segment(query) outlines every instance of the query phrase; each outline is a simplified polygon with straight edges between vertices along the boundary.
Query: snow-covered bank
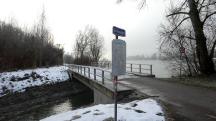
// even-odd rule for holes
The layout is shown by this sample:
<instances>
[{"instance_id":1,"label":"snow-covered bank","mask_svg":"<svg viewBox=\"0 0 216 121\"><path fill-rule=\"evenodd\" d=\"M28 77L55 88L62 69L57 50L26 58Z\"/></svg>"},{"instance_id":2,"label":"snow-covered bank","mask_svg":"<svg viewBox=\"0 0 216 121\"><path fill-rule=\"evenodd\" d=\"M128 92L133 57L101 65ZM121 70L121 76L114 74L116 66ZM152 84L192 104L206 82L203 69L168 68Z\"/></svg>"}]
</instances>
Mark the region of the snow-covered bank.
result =
<instances>
[{"instance_id":1,"label":"snow-covered bank","mask_svg":"<svg viewBox=\"0 0 216 121\"><path fill-rule=\"evenodd\" d=\"M53 84L59 82L65 81L69 79L69 77L66 71L68 67L62 66L46 68L44 68L30 69L26 70L22 70L10 72L6 72L0 73L0 97L1 97L11 92L21 92L25 91L26 88L31 87L44 85L49 84Z\"/></svg>"},{"instance_id":2,"label":"snow-covered bank","mask_svg":"<svg viewBox=\"0 0 216 121\"><path fill-rule=\"evenodd\" d=\"M162 109L155 100L151 99L146 99L142 100L139 100L124 104L118 104L118 120L121 121L165 121L164 113L163 113ZM51 116L47 118L40 120L43 121L74 121L72 120L79 121L112 121L112 118L114 114L114 108L113 110L114 105L112 104L104 104L106 105L99 104L101 105L97 105L90 107L81 109L70 111L63 113Z\"/></svg>"}]
</instances>

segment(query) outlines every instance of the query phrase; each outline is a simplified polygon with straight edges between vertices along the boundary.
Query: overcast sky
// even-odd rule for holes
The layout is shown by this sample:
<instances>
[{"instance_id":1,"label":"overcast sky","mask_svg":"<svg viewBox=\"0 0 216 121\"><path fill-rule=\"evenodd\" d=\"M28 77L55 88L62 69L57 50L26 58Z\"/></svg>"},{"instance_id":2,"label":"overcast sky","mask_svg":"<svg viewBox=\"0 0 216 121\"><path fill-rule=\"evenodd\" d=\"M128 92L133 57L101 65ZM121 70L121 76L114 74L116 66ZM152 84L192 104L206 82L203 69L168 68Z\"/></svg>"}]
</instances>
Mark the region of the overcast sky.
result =
<instances>
[{"instance_id":1,"label":"overcast sky","mask_svg":"<svg viewBox=\"0 0 216 121\"><path fill-rule=\"evenodd\" d=\"M110 57L111 53L111 42L114 37L112 34L112 26L117 26L125 29L127 34L125 38L121 38L127 42L127 55L134 55L141 54L150 55L158 51L157 49L159 45L157 40L159 39L157 32L160 24L165 18L165 8L167 5L168 0L147 0L147 6L143 9L139 10L137 0L126 0L120 4L116 4L116 0L0 0L0 20L7 21L11 18L16 19L18 24L23 27L26 26L31 27L38 19L44 5L46 13L47 23L48 28L54 36L54 40L56 44L62 44L66 52L71 52L74 45L75 38L78 30L83 30L86 25L91 25L98 29L101 35L103 35L105 39L105 57Z\"/></svg>"}]
</instances>

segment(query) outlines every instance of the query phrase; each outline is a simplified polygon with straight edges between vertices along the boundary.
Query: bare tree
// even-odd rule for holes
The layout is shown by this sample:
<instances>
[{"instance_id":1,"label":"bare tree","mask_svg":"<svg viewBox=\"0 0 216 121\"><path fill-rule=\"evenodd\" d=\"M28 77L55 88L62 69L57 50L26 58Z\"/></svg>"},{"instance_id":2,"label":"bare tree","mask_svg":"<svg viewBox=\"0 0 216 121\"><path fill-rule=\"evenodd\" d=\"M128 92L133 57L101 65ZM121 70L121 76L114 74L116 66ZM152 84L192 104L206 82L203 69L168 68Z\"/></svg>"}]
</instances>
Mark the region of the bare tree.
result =
<instances>
[{"instance_id":1,"label":"bare tree","mask_svg":"<svg viewBox=\"0 0 216 121\"><path fill-rule=\"evenodd\" d=\"M200 70L203 74L211 74L215 72L214 65L212 58L213 58L212 54L208 52L207 45L206 40L207 42L206 34L205 36L204 29L205 25L210 18L214 15L216 14L216 8L215 10L216 1L212 0L184 0L180 5L174 9L173 10L168 16L168 17L173 16L180 16L183 18L182 19L178 24L173 30L173 31L180 26L185 21L189 19L191 23L195 37L196 45L196 51L197 57L199 62ZM215 46L213 46L210 52L214 53Z\"/></svg>"},{"instance_id":2,"label":"bare tree","mask_svg":"<svg viewBox=\"0 0 216 121\"><path fill-rule=\"evenodd\" d=\"M89 35L88 33L89 39L89 47L91 55L91 57L92 61L97 63L101 57L102 55L103 50L104 38L99 34L98 30L94 28L90 28L89 31Z\"/></svg>"},{"instance_id":3,"label":"bare tree","mask_svg":"<svg viewBox=\"0 0 216 121\"><path fill-rule=\"evenodd\" d=\"M214 0L184 0L180 1L177 1L178 3L167 17L172 17L170 16L179 17L180 15L181 19L181 20L173 30L174 31L186 21L190 20L190 23L192 26L196 43L196 53L198 60L200 68L200 70L202 74L211 74L215 73L214 64L212 59L214 54L215 44L213 44L213 45L210 52L208 52L207 45L206 40L207 42L207 38L204 30L207 22L210 19L216 14L216 1ZM147 0L142 0L141 4L141 8L145 5L145 1ZM116 1L120 2L123 0L118 0Z\"/></svg>"},{"instance_id":4,"label":"bare tree","mask_svg":"<svg viewBox=\"0 0 216 121\"><path fill-rule=\"evenodd\" d=\"M197 41L197 34L194 30L193 24L191 24L190 16L183 14L190 14L186 12L188 8L189 9L187 5L183 5L187 3L183 3L182 5L181 3L181 8L179 11L179 7L173 6L171 7L170 12L171 13L168 18L168 25L164 25L161 33L159 34L162 36L161 41L162 41L161 46L161 52L169 54L166 56L169 56L173 54L174 56L178 55L178 56L175 62L179 63L178 59L179 57L179 52L177 52L181 46L185 46L187 52L184 56L186 65L186 67L185 71L191 73L188 75L192 75L192 73L200 73L209 74L212 72L209 70L204 73L203 70L204 66L208 66L208 68L214 68L214 65L212 59L214 54L215 46L216 43L215 40L216 29L215 16L211 16L210 18L206 18L207 15L200 12L200 16L205 22L202 26L202 30L204 34L205 40L205 42L199 42L202 40L198 39ZM201 60L203 56L203 48L206 48L206 50L208 54L208 64L203 65L203 60ZM210 13L209 12L213 10L209 8L209 9L204 12ZM201 6L201 3L198 4L201 1L197 1L197 2L198 6ZM176 51L173 49L176 48ZM198 8L201 9L203 8ZM186 11L181 11L184 10ZM205 18L206 20L203 19ZM180 67L175 67L178 68Z\"/></svg>"},{"instance_id":5,"label":"bare tree","mask_svg":"<svg viewBox=\"0 0 216 121\"><path fill-rule=\"evenodd\" d=\"M74 49L75 55L75 63L82 64L90 64L92 62L98 62L102 55L103 45L103 41L104 41L103 37L99 34L98 30L92 27L88 26L86 26L84 31L79 31L77 35Z\"/></svg>"},{"instance_id":6,"label":"bare tree","mask_svg":"<svg viewBox=\"0 0 216 121\"><path fill-rule=\"evenodd\" d=\"M171 17L167 20L168 22L168 24L164 25L161 26L160 35L161 37L159 41L161 42L160 48L160 52L166 56L170 60L172 60L170 64L172 66L170 66L174 73L178 73L182 62L183 60L183 68L184 74L191 76L192 75L198 74L199 67L197 63L196 54L195 55L196 52L194 48L195 44L193 37L194 34L192 34L190 26L179 27L176 31L173 32L172 29L176 27L179 20L178 17ZM186 49L186 53L181 54L180 49L182 47L183 47Z\"/></svg>"},{"instance_id":7,"label":"bare tree","mask_svg":"<svg viewBox=\"0 0 216 121\"><path fill-rule=\"evenodd\" d=\"M75 42L76 40L74 49L75 55L75 62L77 62L77 64L86 64L89 63L84 61L86 60L85 57L86 59L85 55L86 57L85 53L87 52L88 42L88 38L89 38L86 33L86 28L84 32L80 31L78 33Z\"/></svg>"},{"instance_id":8,"label":"bare tree","mask_svg":"<svg viewBox=\"0 0 216 121\"><path fill-rule=\"evenodd\" d=\"M42 62L44 61L42 60L48 56L44 56L43 50L48 43L52 43L53 41L53 39L49 31L46 26L46 14L45 9L43 6L42 12L39 19L38 23L35 25L34 30L35 28L34 32L36 35L38 39L37 42L41 44L37 44L41 46L37 46L37 47L39 51L36 53L40 56L37 57L40 57L36 60L39 61L36 63L40 64L37 66L45 65Z\"/></svg>"}]
</instances>

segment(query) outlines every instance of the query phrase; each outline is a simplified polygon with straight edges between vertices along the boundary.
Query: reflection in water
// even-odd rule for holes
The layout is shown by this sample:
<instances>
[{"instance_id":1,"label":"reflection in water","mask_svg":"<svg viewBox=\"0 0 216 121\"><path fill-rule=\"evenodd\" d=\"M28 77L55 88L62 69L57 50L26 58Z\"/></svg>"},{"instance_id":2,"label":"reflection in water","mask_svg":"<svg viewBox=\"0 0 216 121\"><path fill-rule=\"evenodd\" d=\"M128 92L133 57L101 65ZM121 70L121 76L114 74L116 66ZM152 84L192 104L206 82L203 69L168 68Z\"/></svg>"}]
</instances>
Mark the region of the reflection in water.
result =
<instances>
[{"instance_id":1,"label":"reflection in water","mask_svg":"<svg viewBox=\"0 0 216 121\"><path fill-rule=\"evenodd\" d=\"M55 113L56 114L66 111L72 110L72 105L70 101L70 99L67 99L65 102L55 105L52 107L51 112Z\"/></svg>"},{"instance_id":2,"label":"reflection in water","mask_svg":"<svg viewBox=\"0 0 216 121\"><path fill-rule=\"evenodd\" d=\"M43 104L37 105L32 105L35 107L34 110L33 110L26 112L25 113L18 117L10 117L12 118L16 118L12 120L19 121L37 121L44 118L48 117L52 115L64 112L76 109L77 108L81 108L79 107L86 106L92 104L94 99L93 98L93 92L91 91L90 91L76 95L70 96L71 97L66 97L63 99L55 100L51 102L41 103Z\"/></svg>"}]
</instances>

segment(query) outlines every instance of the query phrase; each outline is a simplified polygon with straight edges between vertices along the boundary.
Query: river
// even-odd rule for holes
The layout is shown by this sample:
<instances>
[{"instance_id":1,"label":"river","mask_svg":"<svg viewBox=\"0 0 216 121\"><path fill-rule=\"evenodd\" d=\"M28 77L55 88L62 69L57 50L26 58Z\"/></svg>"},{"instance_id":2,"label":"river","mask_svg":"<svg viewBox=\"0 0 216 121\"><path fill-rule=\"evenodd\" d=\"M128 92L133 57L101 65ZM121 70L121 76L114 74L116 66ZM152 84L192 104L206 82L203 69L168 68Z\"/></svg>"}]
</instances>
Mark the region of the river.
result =
<instances>
[{"instance_id":1,"label":"river","mask_svg":"<svg viewBox=\"0 0 216 121\"><path fill-rule=\"evenodd\" d=\"M66 97L57 100L53 100L52 102L41 103L40 105L33 105L30 107L36 107L32 110L26 111L24 108L25 112L18 116L13 117L12 116L10 120L15 121L37 121L50 116L53 115L68 111L76 109L84 106L88 106L92 104L93 102L93 96L92 91L88 91L90 92L86 92L79 94ZM24 109L20 109L21 111Z\"/></svg>"}]
</instances>

